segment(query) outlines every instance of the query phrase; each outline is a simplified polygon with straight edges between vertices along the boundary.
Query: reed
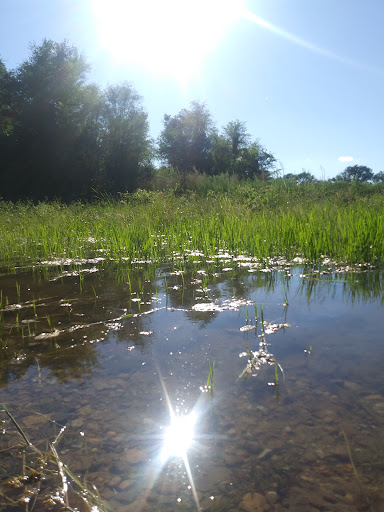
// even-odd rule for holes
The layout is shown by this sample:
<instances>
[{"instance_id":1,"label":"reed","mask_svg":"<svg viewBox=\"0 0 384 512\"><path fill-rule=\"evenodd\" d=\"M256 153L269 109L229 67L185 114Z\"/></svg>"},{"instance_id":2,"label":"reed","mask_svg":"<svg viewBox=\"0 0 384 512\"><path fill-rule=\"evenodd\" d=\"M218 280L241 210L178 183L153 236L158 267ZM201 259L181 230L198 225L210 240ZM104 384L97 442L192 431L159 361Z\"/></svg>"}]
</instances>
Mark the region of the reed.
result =
<instances>
[{"instance_id":1,"label":"reed","mask_svg":"<svg viewBox=\"0 0 384 512\"><path fill-rule=\"evenodd\" d=\"M74 512L79 510L77 506L71 507L71 497L82 504L81 510L88 512L98 511L103 512L113 512L112 508L100 496L93 485L93 491L73 473L60 457L56 447L63 435L66 427L62 427L53 441L47 443L49 449L43 452L35 446L5 404L1 404L3 410L26 445L26 449L21 452L23 460L23 476L10 476L8 481L12 483L12 487L17 486L20 497L19 503L28 503L27 496L30 491L26 485L30 483L44 481L44 487L37 484L37 492L34 497L34 505L30 508L26 506L25 510L38 509L42 511L48 492L56 499L58 495L63 500L59 500L55 509L59 511ZM13 500L4 493L0 491L0 509L3 504L2 498L12 504ZM15 444L14 449L16 458L20 451L20 446ZM26 450L28 455L28 463L35 468L26 466L25 461ZM50 498L48 494L48 503Z\"/></svg>"},{"instance_id":2,"label":"reed","mask_svg":"<svg viewBox=\"0 0 384 512\"><path fill-rule=\"evenodd\" d=\"M214 383L214 373L215 365L215 361L214 359L212 365L210 361L208 361L209 367L209 372L207 380L206 387L207 388L212 392L213 391Z\"/></svg>"},{"instance_id":3,"label":"reed","mask_svg":"<svg viewBox=\"0 0 384 512\"><path fill-rule=\"evenodd\" d=\"M299 255L312 262L319 261L323 256L350 263L371 263L377 265L384 264L384 197L379 189L353 189L333 184L317 184L306 188L283 186L277 180L270 184L231 187L230 193L188 193L179 197L170 192L147 192L147 203L132 200L125 202L112 201L87 204L78 203L66 205L59 203L0 203L0 262L4 265L35 263L56 259L63 261L100 258L128 261L142 260L156 262L213 258L220 251L254 256L262 260L279 256L291 259Z\"/></svg>"}]
</instances>

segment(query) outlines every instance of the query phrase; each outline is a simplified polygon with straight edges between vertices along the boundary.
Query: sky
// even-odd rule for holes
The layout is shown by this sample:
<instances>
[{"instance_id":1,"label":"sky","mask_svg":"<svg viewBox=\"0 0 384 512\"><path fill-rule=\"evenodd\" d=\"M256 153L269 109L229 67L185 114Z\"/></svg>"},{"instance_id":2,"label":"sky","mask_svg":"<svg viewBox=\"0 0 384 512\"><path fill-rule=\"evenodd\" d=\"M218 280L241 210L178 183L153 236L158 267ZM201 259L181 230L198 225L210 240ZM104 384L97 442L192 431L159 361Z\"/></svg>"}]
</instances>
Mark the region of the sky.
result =
<instances>
[{"instance_id":1,"label":"sky","mask_svg":"<svg viewBox=\"0 0 384 512\"><path fill-rule=\"evenodd\" d=\"M281 174L308 171L320 179L332 178L350 165L366 165L375 172L384 171L384 146L382 138L384 115L384 34L382 27L384 3L380 0L200 0L0 0L0 55L9 71L28 59L30 43L40 44L44 38L72 43L85 56L91 67L87 79L102 86L130 81L142 98L143 107L148 113L151 137L157 138L163 126L163 114L175 115L194 100L205 102L218 129L237 119L245 123L249 134L274 155Z\"/></svg>"}]
</instances>

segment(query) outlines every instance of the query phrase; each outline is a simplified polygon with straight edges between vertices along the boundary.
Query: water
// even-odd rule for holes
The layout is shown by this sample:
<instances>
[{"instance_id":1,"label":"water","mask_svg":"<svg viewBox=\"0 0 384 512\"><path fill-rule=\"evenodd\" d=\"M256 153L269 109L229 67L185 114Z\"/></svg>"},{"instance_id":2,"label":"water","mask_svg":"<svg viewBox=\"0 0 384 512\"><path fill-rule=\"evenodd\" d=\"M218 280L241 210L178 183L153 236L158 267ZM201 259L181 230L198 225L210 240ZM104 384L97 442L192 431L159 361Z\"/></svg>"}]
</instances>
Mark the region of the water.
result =
<instances>
[{"instance_id":1,"label":"water","mask_svg":"<svg viewBox=\"0 0 384 512\"><path fill-rule=\"evenodd\" d=\"M2 296L2 320L0 358L1 400L34 447L28 449L10 416L0 412L0 511L35 510L65 510L63 479L76 488L68 474L60 475L56 461L46 455L44 468L40 456L49 452L53 442L59 458L91 491L95 485L99 494L116 512L194 510L227 511L380 511L384 509L384 437L384 384L381 378L384 355L382 273L376 271L317 273L298 267L261 271L250 267L224 270L226 266L195 264L193 270L183 272L166 265L160 268L143 265L130 268L117 265L104 268L95 262L76 267L54 265L3 271L0 277ZM269 353L268 360L240 378L248 362L247 350L259 353L260 348ZM78 495L68 493L69 507L88 510ZM209 364L214 362L213 386L207 387ZM281 327L268 334L271 323ZM29 479L14 481L24 473ZM263 317L266 334L261 338Z\"/></svg>"}]
</instances>

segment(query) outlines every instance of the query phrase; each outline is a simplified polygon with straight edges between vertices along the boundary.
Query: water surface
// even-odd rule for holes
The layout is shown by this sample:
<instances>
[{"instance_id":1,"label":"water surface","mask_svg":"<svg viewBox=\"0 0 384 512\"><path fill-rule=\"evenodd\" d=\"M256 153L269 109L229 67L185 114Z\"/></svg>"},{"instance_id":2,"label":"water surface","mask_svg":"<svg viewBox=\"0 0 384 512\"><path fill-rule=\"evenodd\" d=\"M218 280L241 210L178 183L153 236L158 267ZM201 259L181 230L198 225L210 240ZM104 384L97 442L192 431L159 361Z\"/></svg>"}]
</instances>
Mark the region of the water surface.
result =
<instances>
[{"instance_id":1,"label":"water surface","mask_svg":"<svg viewBox=\"0 0 384 512\"><path fill-rule=\"evenodd\" d=\"M138 511L208 510L215 511L381 511L384 507L384 437L384 385L381 378L384 359L382 273L373 269L313 274L313 269L298 267L260 269L244 264L233 268L224 262L210 265L195 263L193 269L178 269L170 265L155 268L144 264L133 267L88 262L80 266L56 265L2 271L0 278L2 297L0 364L1 400L36 449L45 452L64 426L55 448L60 459L89 489L93 484L102 498L117 512ZM44 473L33 450L25 449L25 442L7 414L2 411L0 445L0 510L63 510L63 492L59 472L46 474L38 486L29 480L18 487L8 481L33 469ZM247 351L260 353L261 348L271 356L257 369L240 377L248 363ZM69 506L85 510L85 504L68 494ZM208 388L209 363L215 362L213 381ZM193 422L192 439L179 438L179 432L187 434ZM169 433L172 419L184 419Z\"/></svg>"}]
</instances>

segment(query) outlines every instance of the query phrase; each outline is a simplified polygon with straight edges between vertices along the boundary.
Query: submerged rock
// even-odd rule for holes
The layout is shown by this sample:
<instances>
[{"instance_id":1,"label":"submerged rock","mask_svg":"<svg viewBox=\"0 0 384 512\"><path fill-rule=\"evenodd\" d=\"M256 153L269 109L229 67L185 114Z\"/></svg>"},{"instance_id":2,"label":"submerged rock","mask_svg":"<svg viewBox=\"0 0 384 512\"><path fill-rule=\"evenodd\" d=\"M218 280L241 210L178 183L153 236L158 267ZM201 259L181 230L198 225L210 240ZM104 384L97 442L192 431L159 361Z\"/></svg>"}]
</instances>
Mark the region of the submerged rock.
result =
<instances>
[{"instance_id":1,"label":"submerged rock","mask_svg":"<svg viewBox=\"0 0 384 512\"><path fill-rule=\"evenodd\" d=\"M270 511L270 506L264 496L256 492L248 492L243 498L240 504L240 510L246 512L266 512Z\"/></svg>"}]
</instances>

